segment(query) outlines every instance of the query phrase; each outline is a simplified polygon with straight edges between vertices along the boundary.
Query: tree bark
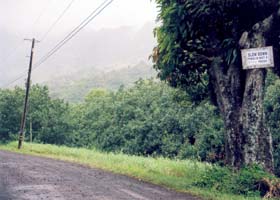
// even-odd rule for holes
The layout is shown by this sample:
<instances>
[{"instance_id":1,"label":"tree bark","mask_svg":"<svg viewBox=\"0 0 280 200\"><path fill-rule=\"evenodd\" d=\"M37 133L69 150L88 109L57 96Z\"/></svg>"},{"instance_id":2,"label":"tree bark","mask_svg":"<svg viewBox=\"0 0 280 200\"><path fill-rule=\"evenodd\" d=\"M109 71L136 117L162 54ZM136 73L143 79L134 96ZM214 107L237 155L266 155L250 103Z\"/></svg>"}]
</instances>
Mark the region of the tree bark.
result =
<instances>
[{"instance_id":1,"label":"tree bark","mask_svg":"<svg viewBox=\"0 0 280 200\"><path fill-rule=\"evenodd\" d=\"M246 70L245 74L246 74L244 94L243 99L240 116L242 124L243 146L243 161L246 165L255 163L260 164L268 171L273 172L273 162L272 137L266 126L264 110L263 106L265 82L266 74L266 69L252 69L250 70ZM273 27L275 20L278 19L278 14L273 14L259 23L255 24L250 33L244 32L239 43L241 48L255 48L262 47L266 46L266 35L269 34Z\"/></svg>"},{"instance_id":2,"label":"tree bark","mask_svg":"<svg viewBox=\"0 0 280 200\"><path fill-rule=\"evenodd\" d=\"M260 164L265 167L266 170L272 172L273 170L272 140L272 137L265 124L265 118L263 106L265 81L266 73L265 69L255 69L251 70L248 70L246 74L246 81L241 115L243 142L243 153L244 163L245 165L256 163Z\"/></svg>"},{"instance_id":3,"label":"tree bark","mask_svg":"<svg viewBox=\"0 0 280 200\"><path fill-rule=\"evenodd\" d=\"M240 119L242 108L242 82L241 75L242 77L242 72L238 66L234 65L230 66L227 72L225 74L221 67L223 64L222 58L216 58L213 62L211 67L210 72L211 81L214 87L215 92L218 106L223 117L225 128L225 142L226 164L235 167L240 168L244 163L243 147L242 126L241 117Z\"/></svg>"},{"instance_id":4,"label":"tree bark","mask_svg":"<svg viewBox=\"0 0 280 200\"><path fill-rule=\"evenodd\" d=\"M263 104L266 73L266 69L258 69L242 70L241 62L228 66L228 70L224 72L221 67L224 63L221 57L217 57L212 63L210 71L210 79L214 88L218 106L223 117L226 132L225 135L225 139L226 163L234 167L239 168L245 165L258 164L262 165L268 172L273 172L272 137L266 126ZM239 43L241 48L254 48L267 46L266 35L278 25L275 21L279 22L280 9L278 12L273 14L259 23L255 24L250 32L244 32Z\"/></svg>"}]
</instances>

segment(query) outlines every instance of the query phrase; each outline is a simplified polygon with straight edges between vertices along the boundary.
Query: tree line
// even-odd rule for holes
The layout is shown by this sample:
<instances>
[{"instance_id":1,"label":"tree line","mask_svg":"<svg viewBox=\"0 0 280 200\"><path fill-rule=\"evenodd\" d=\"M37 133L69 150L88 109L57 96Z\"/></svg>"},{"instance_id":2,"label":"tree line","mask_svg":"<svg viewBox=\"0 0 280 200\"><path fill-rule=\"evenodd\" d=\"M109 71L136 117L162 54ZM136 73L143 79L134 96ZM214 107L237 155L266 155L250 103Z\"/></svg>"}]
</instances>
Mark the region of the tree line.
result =
<instances>
[{"instance_id":1,"label":"tree line","mask_svg":"<svg viewBox=\"0 0 280 200\"><path fill-rule=\"evenodd\" d=\"M213 162L224 165L225 156L224 135L224 129L223 122L216 107L212 105L208 99L193 101L199 91L193 90L187 93L179 89L174 89L164 83L153 80L138 80L132 88L121 87L115 92L102 89L94 89L85 97L83 103L71 104L59 99L50 99L47 86L34 85L31 90L25 137L25 141L30 139L30 127L32 123L32 139L36 142L79 147L94 148L108 152L121 152L134 155L159 156L182 159L194 159L202 161ZM24 92L22 88L17 87L13 89L0 89L0 133L1 141L5 142L17 139L24 98ZM274 138L274 152L276 169L279 169L280 163L279 156L280 152L279 139L280 92L280 82L270 75L265 102L268 123Z\"/></svg>"}]
</instances>

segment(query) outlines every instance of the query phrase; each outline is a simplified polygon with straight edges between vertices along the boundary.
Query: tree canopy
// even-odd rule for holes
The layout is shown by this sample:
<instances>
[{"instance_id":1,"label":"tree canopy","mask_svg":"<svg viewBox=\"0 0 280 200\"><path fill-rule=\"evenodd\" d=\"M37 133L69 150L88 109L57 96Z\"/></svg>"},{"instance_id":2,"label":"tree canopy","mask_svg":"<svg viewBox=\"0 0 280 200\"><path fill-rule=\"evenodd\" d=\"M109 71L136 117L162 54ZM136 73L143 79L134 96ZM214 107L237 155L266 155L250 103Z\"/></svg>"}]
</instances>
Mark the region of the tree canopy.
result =
<instances>
[{"instance_id":1,"label":"tree canopy","mask_svg":"<svg viewBox=\"0 0 280 200\"><path fill-rule=\"evenodd\" d=\"M240 48L238 43L243 33L251 29L256 23L277 11L278 1L274 0L227 0L205 0L201 1L193 0L156 0L161 11L157 19L161 22L161 26L155 30L159 45L155 50L154 55L155 68L159 70L159 76L164 80L168 80L172 86L192 87L203 82L206 86L208 82L204 75L211 66L214 57L222 56L223 62L222 66L226 71L230 64L235 62L239 62L239 50ZM270 35L267 45L273 44L275 48L279 48L279 29Z\"/></svg>"},{"instance_id":2,"label":"tree canopy","mask_svg":"<svg viewBox=\"0 0 280 200\"><path fill-rule=\"evenodd\" d=\"M266 69L242 70L240 50L246 48L254 48L268 46L274 46L276 65L273 72L279 73L279 39L280 31L279 22L280 11L278 1L246 0L205 0L201 1L191 0L155 0L160 10L158 17L161 25L154 30L158 40L158 45L154 50L153 56L154 66L158 71L160 79L167 80L173 87L181 87L188 91L199 90L198 98L203 98L210 94L214 103L218 106L224 121L226 132L225 136L226 158L228 164L239 168L243 165L256 163L261 164L269 171L273 171L272 145L270 133L266 127L263 104Z\"/></svg>"}]
</instances>

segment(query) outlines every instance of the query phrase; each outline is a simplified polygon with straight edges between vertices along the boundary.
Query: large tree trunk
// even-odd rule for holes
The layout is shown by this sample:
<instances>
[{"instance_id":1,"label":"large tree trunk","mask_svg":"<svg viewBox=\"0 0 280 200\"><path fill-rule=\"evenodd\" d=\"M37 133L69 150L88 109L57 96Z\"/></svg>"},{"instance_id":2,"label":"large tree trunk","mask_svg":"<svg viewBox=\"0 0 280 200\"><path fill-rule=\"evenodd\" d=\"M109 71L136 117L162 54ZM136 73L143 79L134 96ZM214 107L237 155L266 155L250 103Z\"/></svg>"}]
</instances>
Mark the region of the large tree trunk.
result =
<instances>
[{"instance_id":1,"label":"large tree trunk","mask_svg":"<svg viewBox=\"0 0 280 200\"><path fill-rule=\"evenodd\" d=\"M227 72L223 72L222 67L221 67L223 63L221 58L216 58L213 62L211 67L210 74L211 81L215 91L217 102L219 108L224 120L225 130L225 140L226 164L239 168L244 162L244 158L242 150L243 143L242 134L241 112L242 108L242 83L241 78L242 72L239 67L234 65L230 66Z\"/></svg>"},{"instance_id":2,"label":"large tree trunk","mask_svg":"<svg viewBox=\"0 0 280 200\"><path fill-rule=\"evenodd\" d=\"M227 67L228 71L223 70L224 63L220 56L213 61L210 71L210 78L215 91L218 106L223 117L226 131L225 138L226 143L225 147L226 153L226 162L230 165L239 168L245 165L256 164L261 164L268 172L273 172L272 138L270 133L267 128L265 122L265 118L263 106L266 71L265 69L257 69L243 70L240 61ZM240 48L253 48L266 46L266 33L267 35L275 24L275 17L278 21L279 12L256 24L249 33L245 32L240 39Z\"/></svg>"},{"instance_id":3,"label":"large tree trunk","mask_svg":"<svg viewBox=\"0 0 280 200\"><path fill-rule=\"evenodd\" d=\"M231 66L226 74L221 70L222 61L218 59L213 62L213 64L210 72L212 83L214 85L217 102L224 120L225 128L226 131L225 136L226 163L229 165L239 168L245 165L256 164L260 164L268 171L273 172L272 142L271 135L267 129L265 123L265 118L263 106L265 79L266 73L264 69L258 69L250 70L245 72L245 80L242 80L243 72L235 65Z\"/></svg>"},{"instance_id":4,"label":"large tree trunk","mask_svg":"<svg viewBox=\"0 0 280 200\"><path fill-rule=\"evenodd\" d=\"M242 107L241 118L243 137L243 145L244 163L247 164L257 163L261 164L269 171L273 171L273 166L272 143L272 137L265 124L265 118L263 106L264 93L265 79L266 71L263 69L255 69L253 70L248 70L246 74L246 79L245 88Z\"/></svg>"}]
</instances>

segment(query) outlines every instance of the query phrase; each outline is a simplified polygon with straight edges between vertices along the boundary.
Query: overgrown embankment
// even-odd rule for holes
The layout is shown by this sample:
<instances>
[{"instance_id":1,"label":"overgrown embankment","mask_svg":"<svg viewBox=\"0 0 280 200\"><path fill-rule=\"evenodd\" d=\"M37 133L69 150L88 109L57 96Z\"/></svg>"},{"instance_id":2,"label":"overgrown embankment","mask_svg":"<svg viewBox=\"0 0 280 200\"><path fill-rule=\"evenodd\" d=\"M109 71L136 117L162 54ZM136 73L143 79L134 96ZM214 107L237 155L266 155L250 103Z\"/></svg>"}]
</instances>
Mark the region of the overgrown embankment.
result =
<instances>
[{"instance_id":1,"label":"overgrown embankment","mask_svg":"<svg viewBox=\"0 0 280 200\"><path fill-rule=\"evenodd\" d=\"M261 199L260 195L268 194L266 188L261 186L261 182L264 178L272 183L278 179L264 172L257 166L242 169L240 172L234 172L227 168L224 168L209 164L188 160L172 160L164 158L155 158L149 157L131 156L123 154L103 153L98 151L78 148L59 147L53 145L31 144L25 144L21 153L46 157L73 162L117 173L126 175L166 187L179 191L186 192L199 196L205 199L222 200L257 200ZM18 152L16 143L10 143L7 145L1 145L0 149L9 151Z\"/></svg>"}]
</instances>

